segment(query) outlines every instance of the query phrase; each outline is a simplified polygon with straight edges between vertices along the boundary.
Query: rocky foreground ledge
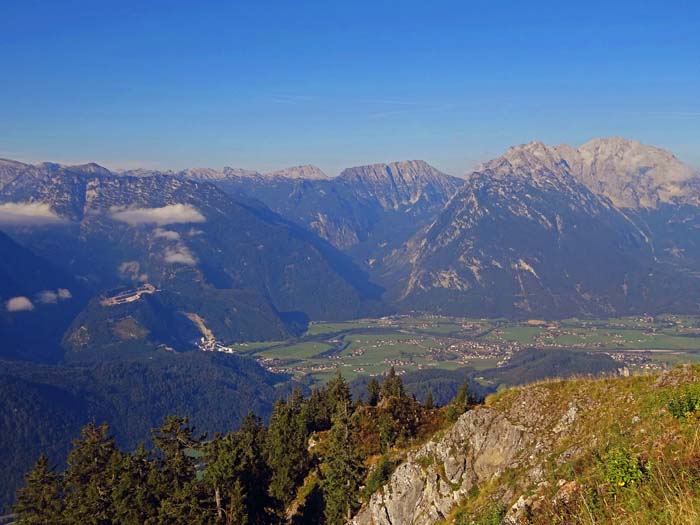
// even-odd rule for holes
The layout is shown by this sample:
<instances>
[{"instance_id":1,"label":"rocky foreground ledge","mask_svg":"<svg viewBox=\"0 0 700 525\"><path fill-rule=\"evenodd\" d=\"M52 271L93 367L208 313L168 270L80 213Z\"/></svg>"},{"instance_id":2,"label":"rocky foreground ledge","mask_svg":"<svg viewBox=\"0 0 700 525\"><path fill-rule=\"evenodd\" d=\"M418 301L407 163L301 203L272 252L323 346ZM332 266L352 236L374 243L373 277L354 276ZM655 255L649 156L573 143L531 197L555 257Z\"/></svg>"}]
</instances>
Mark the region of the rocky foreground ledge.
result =
<instances>
[{"instance_id":1,"label":"rocky foreground ledge","mask_svg":"<svg viewBox=\"0 0 700 525\"><path fill-rule=\"evenodd\" d=\"M500 523L508 525L535 523L578 523L577 516L585 511L595 523L608 523L630 512L625 506L632 500L638 506L651 508L650 515L678 516L672 523L692 523L692 509L700 510L700 468L693 467L693 458L699 452L696 437L698 430L692 405L695 394L700 408L700 368L685 366L659 376L551 381L508 390L488 399L486 405L467 412L448 430L409 454L406 460L396 468L386 485L377 491L350 522L354 525L425 525L437 523ZM677 475L687 480L676 485L659 485L664 475ZM680 413L672 407L684 400L692 410ZM648 523L621 519L620 523ZM684 476L694 468L695 478Z\"/></svg>"}]
</instances>

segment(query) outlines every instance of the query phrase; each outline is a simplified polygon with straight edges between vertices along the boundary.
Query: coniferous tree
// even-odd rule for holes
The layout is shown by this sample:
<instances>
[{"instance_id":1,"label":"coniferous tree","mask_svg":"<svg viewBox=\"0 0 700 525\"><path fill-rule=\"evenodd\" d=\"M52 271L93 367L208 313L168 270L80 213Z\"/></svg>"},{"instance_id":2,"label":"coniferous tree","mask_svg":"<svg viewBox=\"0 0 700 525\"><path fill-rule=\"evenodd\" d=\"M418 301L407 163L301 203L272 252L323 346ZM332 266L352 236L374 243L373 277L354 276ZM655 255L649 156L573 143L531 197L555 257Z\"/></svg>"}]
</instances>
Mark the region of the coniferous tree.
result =
<instances>
[{"instance_id":1,"label":"coniferous tree","mask_svg":"<svg viewBox=\"0 0 700 525\"><path fill-rule=\"evenodd\" d=\"M339 368L337 369L335 378L328 382L326 389L326 399L329 406L332 418L340 411L342 412L347 410L352 405L352 399L349 387L342 375Z\"/></svg>"},{"instance_id":2,"label":"coniferous tree","mask_svg":"<svg viewBox=\"0 0 700 525\"><path fill-rule=\"evenodd\" d=\"M367 385L367 404L370 406L376 406L380 400L381 387L379 383L376 378L372 377Z\"/></svg>"},{"instance_id":3,"label":"coniferous tree","mask_svg":"<svg viewBox=\"0 0 700 525\"><path fill-rule=\"evenodd\" d=\"M113 517L112 493L119 478L123 455L117 450L114 438L110 435L108 426L104 424L97 426L92 422L82 429L80 438L76 440L67 460L68 467L64 475L65 485L65 503L64 520L70 523L93 524L110 524Z\"/></svg>"},{"instance_id":4,"label":"coniferous tree","mask_svg":"<svg viewBox=\"0 0 700 525\"><path fill-rule=\"evenodd\" d=\"M168 416L162 426L153 432L153 442L158 453L155 470L152 481L153 490L160 502L159 514L153 522L158 525L174 524L193 525L211 523L213 514L213 508L208 508L205 485L196 479L196 461L188 451L199 449L203 437L194 437L195 429L189 425L188 417Z\"/></svg>"},{"instance_id":5,"label":"coniferous tree","mask_svg":"<svg viewBox=\"0 0 700 525\"><path fill-rule=\"evenodd\" d=\"M19 515L18 523L22 525L44 525L50 523L62 523L62 501L61 478L50 464L46 456L41 455L33 468L25 477L25 485L17 492L16 503L13 511Z\"/></svg>"},{"instance_id":6,"label":"coniferous tree","mask_svg":"<svg viewBox=\"0 0 700 525\"><path fill-rule=\"evenodd\" d=\"M216 522L228 525L265 525L274 522L274 511L279 508L278 502L268 494L271 478L271 472L264 458L266 433L259 419L249 413L244 420L241 429L224 437L216 436L214 440L207 445L205 452L207 467L205 471L205 481L211 489L215 505Z\"/></svg>"},{"instance_id":7,"label":"coniferous tree","mask_svg":"<svg viewBox=\"0 0 700 525\"><path fill-rule=\"evenodd\" d=\"M434 408L434 402L432 390L429 390L424 404L425 408L430 410Z\"/></svg>"},{"instance_id":8,"label":"coniferous tree","mask_svg":"<svg viewBox=\"0 0 700 525\"><path fill-rule=\"evenodd\" d=\"M401 398L405 396L403 382L400 376L397 375L394 367L392 366L382 384L381 391L381 399L387 399L391 397Z\"/></svg>"},{"instance_id":9,"label":"coniferous tree","mask_svg":"<svg viewBox=\"0 0 700 525\"><path fill-rule=\"evenodd\" d=\"M446 415L447 419L452 422L456 421L459 416L466 412L469 408L470 398L468 381L465 381L460 387L457 394L448 408Z\"/></svg>"},{"instance_id":10,"label":"coniferous tree","mask_svg":"<svg viewBox=\"0 0 700 525\"><path fill-rule=\"evenodd\" d=\"M307 429L309 432L329 430L331 424L331 411L328 405L326 390L314 389L305 401L303 405L303 409L307 422Z\"/></svg>"},{"instance_id":11,"label":"coniferous tree","mask_svg":"<svg viewBox=\"0 0 700 525\"><path fill-rule=\"evenodd\" d=\"M302 409L301 402L297 399L291 399L289 404L280 399L275 403L269 424L266 443L266 456L268 464L273 472L270 484L270 492L272 496L286 504L294 497L294 490L298 483L302 481L308 467L309 459L307 448L307 441L308 437L306 417Z\"/></svg>"},{"instance_id":12,"label":"coniferous tree","mask_svg":"<svg viewBox=\"0 0 700 525\"><path fill-rule=\"evenodd\" d=\"M384 453L388 452L391 447L395 444L397 437L397 432L395 423L388 413L383 413L379 418L378 427L379 425L379 432L380 450Z\"/></svg>"},{"instance_id":13,"label":"coniferous tree","mask_svg":"<svg viewBox=\"0 0 700 525\"><path fill-rule=\"evenodd\" d=\"M288 404L294 412L300 412L304 404L304 397L301 388L295 387L292 391L290 395L288 400Z\"/></svg>"},{"instance_id":14,"label":"coniferous tree","mask_svg":"<svg viewBox=\"0 0 700 525\"><path fill-rule=\"evenodd\" d=\"M162 482L169 485L168 491L181 487L194 478L196 467L194 459L186 454L189 449L196 449L201 441L194 437L195 428L189 426L188 417L181 418L174 416L168 416L163 425L152 433L152 439L155 447L160 454L160 462L159 469L163 478Z\"/></svg>"},{"instance_id":15,"label":"coniferous tree","mask_svg":"<svg viewBox=\"0 0 700 525\"><path fill-rule=\"evenodd\" d=\"M223 500L226 482L229 482L234 475L230 463L223 450L223 438L218 432L211 441L204 446L204 455L207 466L205 472L205 480L210 486L212 490L216 509L217 523L225 523L225 513ZM239 480L235 480L239 485L240 491L240 484Z\"/></svg>"},{"instance_id":16,"label":"coniferous tree","mask_svg":"<svg viewBox=\"0 0 700 525\"><path fill-rule=\"evenodd\" d=\"M236 434L239 446L244 451L242 469L245 474L241 482L245 492L245 504L248 512L249 524L254 525L266 525L271 522L272 512L279 507L278 502L268 494L268 489L271 478L271 473L264 457L264 448L267 437L266 430L261 421L258 417L248 414L244 420L241 428Z\"/></svg>"},{"instance_id":17,"label":"coniferous tree","mask_svg":"<svg viewBox=\"0 0 700 525\"><path fill-rule=\"evenodd\" d=\"M156 478L156 466L150 454L142 443L133 453L124 455L119 477L116 482L113 490L112 501L115 517L114 521L122 525L141 525L153 519L158 514L159 504L155 491L150 482Z\"/></svg>"},{"instance_id":18,"label":"coniferous tree","mask_svg":"<svg viewBox=\"0 0 700 525\"><path fill-rule=\"evenodd\" d=\"M226 517L225 525L248 525L249 523L246 499L246 493L240 480L236 479L233 483L230 489L230 495Z\"/></svg>"},{"instance_id":19,"label":"coniferous tree","mask_svg":"<svg viewBox=\"0 0 700 525\"><path fill-rule=\"evenodd\" d=\"M469 407L470 400L469 385L468 381L465 381L460 387L453 403L460 412L460 414L466 412Z\"/></svg>"},{"instance_id":20,"label":"coniferous tree","mask_svg":"<svg viewBox=\"0 0 700 525\"><path fill-rule=\"evenodd\" d=\"M327 459L324 472L323 489L325 505L324 514L327 525L341 525L347 522L358 506L358 498L359 490L363 477L363 467L362 460L352 439L348 411L339 411L330 432L328 447Z\"/></svg>"}]
</instances>

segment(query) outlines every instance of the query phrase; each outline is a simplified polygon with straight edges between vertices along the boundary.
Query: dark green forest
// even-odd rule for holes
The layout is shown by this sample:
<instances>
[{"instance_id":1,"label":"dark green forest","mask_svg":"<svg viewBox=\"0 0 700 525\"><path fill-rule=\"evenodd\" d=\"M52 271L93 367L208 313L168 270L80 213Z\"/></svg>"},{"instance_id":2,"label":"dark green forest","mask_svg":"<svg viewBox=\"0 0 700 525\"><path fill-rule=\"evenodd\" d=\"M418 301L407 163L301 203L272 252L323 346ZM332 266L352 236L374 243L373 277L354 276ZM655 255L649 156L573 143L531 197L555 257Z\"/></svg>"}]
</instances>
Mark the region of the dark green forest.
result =
<instances>
[{"instance_id":1,"label":"dark green forest","mask_svg":"<svg viewBox=\"0 0 700 525\"><path fill-rule=\"evenodd\" d=\"M57 468L45 455L41 455L18 492L14 509L20 524L181 524L263 525L287 522L298 524L312 523L341 524L386 481L409 447L420 443L454 420L474 403L465 382L450 405L436 408L431 393L424 404L406 393L402 379L392 368L382 382L371 379L361 401L354 401L349 386L340 373L323 388L312 390L306 398L299 387L275 401L268 425L251 412L244 416L240 429L223 434L204 435L185 417L169 416L151 432L150 441L125 452L107 424L88 423L73 442L64 469Z\"/></svg>"},{"instance_id":2,"label":"dark green forest","mask_svg":"<svg viewBox=\"0 0 700 525\"><path fill-rule=\"evenodd\" d=\"M253 360L215 353L194 352L156 355L151 359L116 361L80 366L59 366L13 361L0 361L0 396L3 400L0 410L0 444L4 453L0 457L0 510L7 510L13 499L14 490L21 483L22 475L42 452L57 466L63 467L72 440L77 437L81 428L92 421L107 422L118 445L130 451L149 438L149 429L161 424L164 415L176 413L190 416L191 423L204 432L238 428L249 409L267 420L276 397L289 392L292 384L288 377L268 372Z\"/></svg>"},{"instance_id":3,"label":"dark green forest","mask_svg":"<svg viewBox=\"0 0 700 525\"><path fill-rule=\"evenodd\" d=\"M252 359L217 353L193 352L188 353L156 352L150 358L65 365L43 365L18 361L0 361L0 395L5 401L0 408L0 444L4 452L0 457L0 511L8 511L14 500L15 489L22 483L22 477L42 452L60 471L64 468L71 441L79 435L80 429L90 422L107 422L117 446L131 451L150 438L150 429L161 424L165 414L187 415L191 425L211 436L218 431L240 427L248 411L252 411L265 422L269 420L276 398L289 395L296 386L309 395L309 389L284 375L270 373ZM613 373L617 366L609 357L577 352L546 350L525 350L514 357L507 366L477 372L469 367L453 371L420 370L402 375L403 390L423 403L430 397L435 405L447 405L457 394L461 384L468 380L471 393L479 400L500 385L514 385L556 375ZM348 385L353 401L362 399L371 404L370 387L376 380L361 376ZM492 386L485 386L474 380L476 374L488 380ZM374 400L379 395L375 387Z\"/></svg>"}]
</instances>

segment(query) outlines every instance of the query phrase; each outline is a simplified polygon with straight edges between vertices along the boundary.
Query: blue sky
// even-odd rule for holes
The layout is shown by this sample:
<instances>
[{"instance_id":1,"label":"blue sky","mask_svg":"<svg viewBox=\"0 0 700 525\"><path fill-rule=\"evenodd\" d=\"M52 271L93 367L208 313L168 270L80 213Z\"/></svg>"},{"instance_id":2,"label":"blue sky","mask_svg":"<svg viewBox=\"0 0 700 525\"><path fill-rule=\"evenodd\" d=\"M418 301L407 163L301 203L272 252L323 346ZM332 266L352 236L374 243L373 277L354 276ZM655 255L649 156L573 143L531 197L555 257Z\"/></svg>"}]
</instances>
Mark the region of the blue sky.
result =
<instances>
[{"instance_id":1,"label":"blue sky","mask_svg":"<svg viewBox=\"0 0 700 525\"><path fill-rule=\"evenodd\" d=\"M686 162L700 167L700 2L617 2L395 1L166 2L2 0L0 14L0 156L32 161L97 162L113 167L151 167L232 166L264 170L305 163L317 164L332 176L346 166L420 157L449 173L458 174L514 145L532 140L579 145L592 137L622 135L669 149Z\"/></svg>"}]
</instances>

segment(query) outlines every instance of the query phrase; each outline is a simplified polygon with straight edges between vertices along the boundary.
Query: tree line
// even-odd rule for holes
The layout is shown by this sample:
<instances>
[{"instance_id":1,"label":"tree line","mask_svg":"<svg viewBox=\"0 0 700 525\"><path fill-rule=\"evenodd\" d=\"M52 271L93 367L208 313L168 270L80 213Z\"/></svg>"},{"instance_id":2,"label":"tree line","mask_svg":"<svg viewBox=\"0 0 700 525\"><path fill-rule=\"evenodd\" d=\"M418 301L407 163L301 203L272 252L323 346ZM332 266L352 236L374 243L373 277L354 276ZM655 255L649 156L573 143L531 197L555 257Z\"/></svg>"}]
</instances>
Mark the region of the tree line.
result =
<instances>
[{"instance_id":1,"label":"tree line","mask_svg":"<svg viewBox=\"0 0 700 525\"><path fill-rule=\"evenodd\" d=\"M423 405L405 393L401 378L392 368L381 383L374 378L368 383L365 399L354 403L347 383L339 373L322 388L313 390L306 398L299 389L275 403L268 425L250 412L238 430L208 437L197 433L185 417L168 416L161 427L153 430L150 449L142 444L131 452L120 451L107 425L91 423L84 427L69 453L65 470L60 472L41 455L17 494L15 509L21 525L55 524L140 525L189 524L256 525L321 523L343 525L369 496L386 481L400 458L400 450L427 438L449 421L453 421L472 404L466 382L448 407L435 407L430 395Z\"/></svg>"}]
</instances>

